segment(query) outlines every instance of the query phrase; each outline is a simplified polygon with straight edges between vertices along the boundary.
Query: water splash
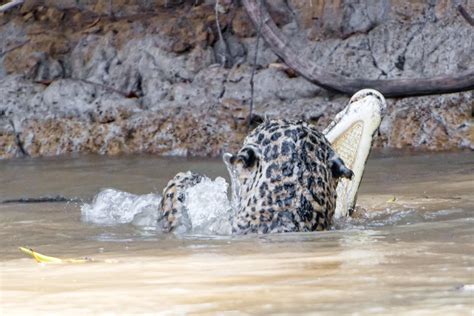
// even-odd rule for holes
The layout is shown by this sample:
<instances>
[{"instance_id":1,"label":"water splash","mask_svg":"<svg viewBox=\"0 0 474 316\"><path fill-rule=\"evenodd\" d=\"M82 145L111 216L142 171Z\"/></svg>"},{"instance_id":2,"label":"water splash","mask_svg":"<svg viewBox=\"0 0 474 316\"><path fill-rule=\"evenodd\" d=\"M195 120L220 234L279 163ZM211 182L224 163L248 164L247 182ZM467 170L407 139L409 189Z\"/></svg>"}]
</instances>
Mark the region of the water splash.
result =
<instances>
[{"instance_id":1,"label":"water splash","mask_svg":"<svg viewBox=\"0 0 474 316\"><path fill-rule=\"evenodd\" d=\"M187 214L191 224L191 229L192 233L205 234L209 233L223 235L231 234L231 226L232 208L227 196L228 184L223 178L218 177L213 181L205 176L202 181L196 185L189 188L185 191Z\"/></svg>"},{"instance_id":2,"label":"water splash","mask_svg":"<svg viewBox=\"0 0 474 316\"><path fill-rule=\"evenodd\" d=\"M200 183L185 190L185 208L181 225L175 229L177 233L209 234L226 235L231 234L231 217L233 213L227 195L228 185L224 179L219 177L214 180L204 177ZM81 221L104 225L131 224L144 228L159 229L159 207L161 200L161 196L157 194L138 195L114 189L105 189L97 194L91 204L82 204L81 209Z\"/></svg>"},{"instance_id":3,"label":"water splash","mask_svg":"<svg viewBox=\"0 0 474 316\"><path fill-rule=\"evenodd\" d=\"M81 219L85 222L90 222L103 225L110 225L132 223L132 222L138 226L151 226L156 225L156 221L158 217L158 207L162 197L156 194L137 195L113 189L105 189L97 194L91 204L83 204L81 207Z\"/></svg>"}]
</instances>

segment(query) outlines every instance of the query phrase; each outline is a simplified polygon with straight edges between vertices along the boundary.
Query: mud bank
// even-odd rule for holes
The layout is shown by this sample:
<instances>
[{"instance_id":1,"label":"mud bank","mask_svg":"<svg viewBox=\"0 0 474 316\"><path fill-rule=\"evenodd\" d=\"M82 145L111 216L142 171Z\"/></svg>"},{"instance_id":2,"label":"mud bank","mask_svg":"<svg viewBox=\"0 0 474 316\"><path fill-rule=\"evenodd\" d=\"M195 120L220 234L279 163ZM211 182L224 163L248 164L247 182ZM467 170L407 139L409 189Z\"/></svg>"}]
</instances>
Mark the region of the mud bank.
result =
<instances>
[{"instance_id":1,"label":"mud bank","mask_svg":"<svg viewBox=\"0 0 474 316\"><path fill-rule=\"evenodd\" d=\"M255 52L255 30L239 1L222 1L217 11L222 38L217 29L214 1L26 1L24 5L0 16L0 159L21 156L51 156L74 152L89 152L112 155L122 153L154 153L163 155L218 156L225 150L236 150L246 133L250 93L249 83ZM272 16L301 52L328 70L355 78L397 78L423 77L460 72L474 67L473 28L460 14L456 6L461 5L469 12L474 12L473 3L466 1L376 1L370 5L354 1L268 1ZM471 91L446 95L393 99L388 100L388 110L375 143L376 147L413 148L435 150L474 148L473 110L474 97ZM275 66L280 61L265 44L261 43L256 64L254 125L265 116L309 120L322 129L348 101L347 97L333 94Z\"/></svg>"}]
</instances>

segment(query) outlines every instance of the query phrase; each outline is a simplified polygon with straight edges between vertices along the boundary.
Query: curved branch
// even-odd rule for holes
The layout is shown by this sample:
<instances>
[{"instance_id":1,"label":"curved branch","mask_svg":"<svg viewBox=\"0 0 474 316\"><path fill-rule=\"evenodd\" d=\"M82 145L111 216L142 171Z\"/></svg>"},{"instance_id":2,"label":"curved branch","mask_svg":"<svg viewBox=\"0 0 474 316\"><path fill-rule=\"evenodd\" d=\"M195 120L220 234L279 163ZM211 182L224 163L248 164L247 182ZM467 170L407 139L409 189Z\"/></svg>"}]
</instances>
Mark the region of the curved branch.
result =
<instances>
[{"instance_id":1,"label":"curved branch","mask_svg":"<svg viewBox=\"0 0 474 316\"><path fill-rule=\"evenodd\" d=\"M3 12L5 12L12 8L21 4L23 4L24 0L14 0L0 6L0 13Z\"/></svg>"},{"instance_id":2,"label":"curved branch","mask_svg":"<svg viewBox=\"0 0 474 316\"><path fill-rule=\"evenodd\" d=\"M474 26L474 20L462 5L458 5L457 8L462 17L472 26Z\"/></svg>"},{"instance_id":3,"label":"curved branch","mask_svg":"<svg viewBox=\"0 0 474 316\"><path fill-rule=\"evenodd\" d=\"M324 88L350 95L364 88L370 88L378 90L386 97L402 97L450 93L470 90L474 89L474 69L454 75L450 75L438 76L430 78L408 79L389 79L383 80L355 79L342 76L338 74L325 71L313 62L297 53L291 46L288 40L285 36L278 28L270 16L265 6L258 5L259 0L242 0L246 10L254 24L257 28L261 23L261 33L263 37L272 49L274 53L280 57L287 65L309 81Z\"/></svg>"}]
</instances>

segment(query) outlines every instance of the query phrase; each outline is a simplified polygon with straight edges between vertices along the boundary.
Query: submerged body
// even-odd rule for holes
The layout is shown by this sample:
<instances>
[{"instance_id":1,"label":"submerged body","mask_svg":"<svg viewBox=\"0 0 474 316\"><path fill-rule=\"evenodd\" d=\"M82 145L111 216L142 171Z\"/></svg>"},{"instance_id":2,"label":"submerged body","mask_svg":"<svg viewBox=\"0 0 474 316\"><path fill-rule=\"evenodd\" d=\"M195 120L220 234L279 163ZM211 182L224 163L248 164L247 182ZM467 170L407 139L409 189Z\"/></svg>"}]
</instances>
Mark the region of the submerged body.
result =
<instances>
[{"instance_id":1,"label":"submerged body","mask_svg":"<svg viewBox=\"0 0 474 316\"><path fill-rule=\"evenodd\" d=\"M227 156L226 163L229 169L238 174L237 197L237 212L233 224L233 231L237 233L301 232L327 229L331 224L336 202L336 188L338 180L341 176L352 178L352 172L343 163L324 136L311 125L304 122L291 122L283 120L270 120L263 123L247 136L242 148L236 156Z\"/></svg>"}]
</instances>

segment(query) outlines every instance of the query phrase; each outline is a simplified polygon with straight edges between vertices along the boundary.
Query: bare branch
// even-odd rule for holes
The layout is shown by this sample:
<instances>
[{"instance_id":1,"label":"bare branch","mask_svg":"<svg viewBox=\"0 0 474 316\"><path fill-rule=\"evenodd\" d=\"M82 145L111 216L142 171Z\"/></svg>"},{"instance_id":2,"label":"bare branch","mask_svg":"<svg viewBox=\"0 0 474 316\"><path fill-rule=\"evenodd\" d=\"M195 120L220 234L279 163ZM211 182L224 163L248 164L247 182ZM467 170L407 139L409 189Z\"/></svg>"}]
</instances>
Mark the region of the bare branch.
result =
<instances>
[{"instance_id":1,"label":"bare branch","mask_svg":"<svg viewBox=\"0 0 474 316\"><path fill-rule=\"evenodd\" d=\"M256 27L262 24L261 32L263 37L272 49L274 53L280 57L287 65L311 82L327 89L350 95L364 88L370 88L378 90L387 97L400 97L426 95L449 93L472 90L474 87L474 69L453 75L447 75L430 78L374 80L359 78L353 79L338 74L325 71L313 62L305 58L292 48L288 40L278 28L270 16L265 6L259 6L256 0L242 0L246 10Z\"/></svg>"},{"instance_id":2,"label":"bare branch","mask_svg":"<svg viewBox=\"0 0 474 316\"><path fill-rule=\"evenodd\" d=\"M0 13L3 12L5 12L14 7L19 5L23 4L24 0L14 0L12 1L0 6Z\"/></svg>"},{"instance_id":3,"label":"bare branch","mask_svg":"<svg viewBox=\"0 0 474 316\"><path fill-rule=\"evenodd\" d=\"M250 130L252 120L254 101L254 77L257 64L258 51L259 47L259 43L261 35L261 29L263 22L263 20L261 20L257 28L257 36L255 50L254 58L253 62L251 75L250 80L251 93L250 104L247 129ZM260 0L260 9L262 6L262 1L264 0Z\"/></svg>"},{"instance_id":4,"label":"bare branch","mask_svg":"<svg viewBox=\"0 0 474 316\"><path fill-rule=\"evenodd\" d=\"M223 37L222 32L219 21L219 13L220 5L219 0L216 0L215 7L216 26L218 33L219 39L220 41L224 41Z\"/></svg>"},{"instance_id":5,"label":"bare branch","mask_svg":"<svg viewBox=\"0 0 474 316\"><path fill-rule=\"evenodd\" d=\"M217 50L217 54L220 60L221 66L225 67L226 63L227 63L228 49L227 43L224 39L222 33L222 31L219 20L219 15L220 5L219 0L216 0L215 7L216 26L219 39L217 43L221 45L221 51Z\"/></svg>"},{"instance_id":6,"label":"bare branch","mask_svg":"<svg viewBox=\"0 0 474 316\"><path fill-rule=\"evenodd\" d=\"M25 41L13 46L14 47L9 48L2 52L0 52L0 57L1 57L12 51L17 49L25 45L30 42L30 39L29 39Z\"/></svg>"},{"instance_id":7,"label":"bare branch","mask_svg":"<svg viewBox=\"0 0 474 316\"><path fill-rule=\"evenodd\" d=\"M470 16L470 15L462 5L458 5L458 7L457 8L463 18L472 26L474 26L474 18Z\"/></svg>"}]
</instances>

